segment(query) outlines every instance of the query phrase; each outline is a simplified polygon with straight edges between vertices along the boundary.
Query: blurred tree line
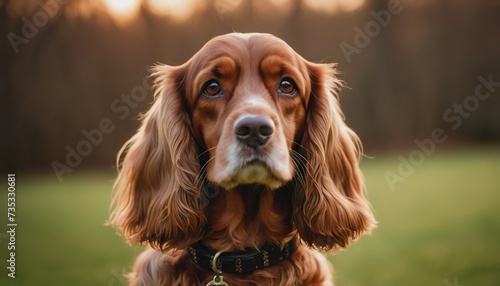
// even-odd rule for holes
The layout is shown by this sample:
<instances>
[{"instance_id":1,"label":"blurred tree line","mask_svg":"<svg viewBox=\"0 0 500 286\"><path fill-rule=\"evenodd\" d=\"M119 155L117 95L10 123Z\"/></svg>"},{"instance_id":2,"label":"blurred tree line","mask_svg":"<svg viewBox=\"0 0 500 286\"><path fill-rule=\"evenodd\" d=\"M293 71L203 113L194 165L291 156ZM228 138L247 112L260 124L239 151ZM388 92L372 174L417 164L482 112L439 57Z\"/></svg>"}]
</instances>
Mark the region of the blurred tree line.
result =
<instances>
[{"instance_id":1,"label":"blurred tree line","mask_svg":"<svg viewBox=\"0 0 500 286\"><path fill-rule=\"evenodd\" d=\"M415 149L414 140L430 138L433 129L442 127L448 137L447 146L454 145L498 142L500 138L500 89L490 84L491 97L474 101L479 76L500 83L500 1L486 0L477 1L455 0L386 1L380 0L366 2L361 8L351 12L319 13L305 8L301 0L291 0L277 7L262 1L245 0L233 11L227 11L214 0L183 22L156 14L145 6L141 7L136 18L127 24L116 21L98 1L59 0L56 14L42 9L45 2L54 1L0 1L0 59L1 129L2 171L53 171L54 161L72 170L96 167L113 168L117 151L138 127L138 114L146 110L152 100L148 68L158 62L175 65L184 63L207 41L216 35L232 32L267 32L279 36L308 60L338 63L341 78L350 87L343 90L341 100L349 124L361 137L367 152ZM448 109L461 119L459 128L452 128L451 118L444 117ZM46 24L42 15L41 11L48 15ZM467 106L467 110L461 110L457 105Z\"/></svg>"}]
</instances>

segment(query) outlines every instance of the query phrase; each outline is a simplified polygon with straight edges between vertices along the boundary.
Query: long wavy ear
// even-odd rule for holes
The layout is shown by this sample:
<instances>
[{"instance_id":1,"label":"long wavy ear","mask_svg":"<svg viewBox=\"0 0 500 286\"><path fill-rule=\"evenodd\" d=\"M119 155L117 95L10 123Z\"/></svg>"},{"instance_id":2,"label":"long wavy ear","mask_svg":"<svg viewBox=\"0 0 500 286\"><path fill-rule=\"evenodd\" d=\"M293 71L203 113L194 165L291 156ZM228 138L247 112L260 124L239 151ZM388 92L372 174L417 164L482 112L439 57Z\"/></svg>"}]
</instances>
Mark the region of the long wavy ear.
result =
<instances>
[{"instance_id":1,"label":"long wavy ear","mask_svg":"<svg viewBox=\"0 0 500 286\"><path fill-rule=\"evenodd\" d=\"M304 182L294 192L294 203L296 211L294 215L294 222L302 239L308 246L328 250L337 250L341 247L346 247L352 240L369 231L376 225L371 209L363 194L364 188L363 178L358 166L358 162L362 151L360 141L356 134L345 124L344 117L339 105L337 93L342 83L337 79L334 65L307 63L311 80L311 96L309 100L305 131L301 144L303 148L302 154L305 159L303 171Z\"/></svg>"},{"instance_id":2,"label":"long wavy ear","mask_svg":"<svg viewBox=\"0 0 500 286\"><path fill-rule=\"evenodd\" d=\"M155 68L153 74L156 90L154 103L142 118L142 125L136 134L124 145L118 157L119 175L115 183L110 223L116 225L126 239L133 243L148 243L156 249L184 248L196 241L203 235L205 220L197 177L200 168L198 160L198 151L190 130L190 121L179 83L182 77L183 67L172 67L163 65Z\"/></svg>"}]
</instances>

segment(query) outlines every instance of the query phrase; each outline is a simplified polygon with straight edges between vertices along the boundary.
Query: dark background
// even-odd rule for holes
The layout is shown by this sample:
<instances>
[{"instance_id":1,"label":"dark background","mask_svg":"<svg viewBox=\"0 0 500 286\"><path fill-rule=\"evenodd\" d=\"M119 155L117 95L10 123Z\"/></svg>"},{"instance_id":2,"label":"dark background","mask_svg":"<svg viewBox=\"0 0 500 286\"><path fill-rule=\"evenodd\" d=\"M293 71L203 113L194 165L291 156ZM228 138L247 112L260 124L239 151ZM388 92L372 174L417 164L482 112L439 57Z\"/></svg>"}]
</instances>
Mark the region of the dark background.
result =
<instances>
[{"instance_id":1,"label":"dark background","mask_svg":"<svg viewBox=\"0 0 500 286\"><path fill-rule=\"evenodd\" d=\"M442 128L448 138L441 149L474 144L498 144L500 137L500 105L499 92L495 92L486 100L481 100L467 116L461 116L458 128L451 128L457 122L443 119L445 112L456 104L463 104L467 97L474 96L479 76L500 82L500 1L431 0L395 1L367 1L355 10L318 11L310 8L300 0L283 1L279 4L247 0L205 1L190 17L180 20L143 3L134 17L126 21L109 12L101 1L71 1L63 5L54 1L4 1L0 3L0 68L2 172L53 172L54 161L60 163L75 171L98 167L106 169L114 168L115 156L120 147L136 131L138 114L146 110L152 100L152 93L148 88L148 68L158 62L175 65L184 63L207 41L216 35L232 32L268 32L280 37L308 60L337 63L343 79L349 87L343 90L341 100L349 124L360 136L368 154L380 152L402 152L418 148L413 141L430 138L434 128ZM346 57L341 50L342 43L354 46L358 29L364 31L375 19L373 13L388 9L388 5L398 5L399 13L392 15L386 26L371 27L373 35L358 52ZM37 13L43 13L43 5L50 2L57 3L57 12L24 43L12 44L12 33L22 37L27 22L44 21ZM86 145L84 132L98 128L102 118L108 118L114 128L92 145ZM68 163L67 156L80 145L85 155ZM142 99L126 103L121 100L134 92Z\"/></svg>"}]
</instances>

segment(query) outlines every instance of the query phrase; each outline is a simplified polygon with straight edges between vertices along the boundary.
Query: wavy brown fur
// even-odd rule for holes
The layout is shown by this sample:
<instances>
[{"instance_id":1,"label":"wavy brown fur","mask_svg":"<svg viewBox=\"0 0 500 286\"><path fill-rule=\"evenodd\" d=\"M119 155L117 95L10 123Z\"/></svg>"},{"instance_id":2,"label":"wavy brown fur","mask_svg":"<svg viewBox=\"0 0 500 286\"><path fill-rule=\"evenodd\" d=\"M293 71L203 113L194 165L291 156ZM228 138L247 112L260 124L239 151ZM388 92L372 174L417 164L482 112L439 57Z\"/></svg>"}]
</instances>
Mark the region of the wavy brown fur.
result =
<instances>
[{"instance_id":1,"label":"wavy brown fur","mask_svg":"<svg viewBox=\"0 0 500 286\"><path fill-rule=\"evenodd\" d=\"M362 150L359 138L345 123L337 95L341 82L337 79L334 65L310 63L299 56L284 42L270 35L262 34L229 34L213 39L185 64L175 67L160 65L154 69L156 91L154 105L141 117L142 125L134 136L124 145L118 157L120 171L115 185L110 222L115 225L129 242L147 244L151 247L140 255L129 278L131 285L204 285L214 277L197 267L185 254L186 247L200 240L215 251L230 251L258 248L266 243L285 244L297 235L302 239L291 258L248 275L223 275L228 285L332 285L331 268L325 258L313 249L335 251L348 246L350 242L369 232L376 224L368 203L363 195L364 183L358 164ZM238 141L232 131L236 122L248 114L268 118L275 129L269 142L255 150ZM223 96L209 98L200 93L204 83L214 78L223 86ZM283 77L293 79L297 91L292 96L276 94L275 87ZM256 167L247 167L256 157L264 161ZM258 168L260 176L251 175L253 168Z\"/></svg>"}]
</instances>

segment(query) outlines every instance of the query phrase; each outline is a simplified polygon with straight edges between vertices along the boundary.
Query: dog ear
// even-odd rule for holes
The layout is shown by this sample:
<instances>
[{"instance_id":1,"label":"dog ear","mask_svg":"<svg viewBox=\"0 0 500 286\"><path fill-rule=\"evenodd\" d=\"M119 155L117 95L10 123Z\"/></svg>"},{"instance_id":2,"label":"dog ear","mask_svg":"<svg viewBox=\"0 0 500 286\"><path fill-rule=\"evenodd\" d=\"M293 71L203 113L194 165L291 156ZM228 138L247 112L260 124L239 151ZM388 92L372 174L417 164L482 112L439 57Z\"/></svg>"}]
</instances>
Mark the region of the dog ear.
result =
<instances>
[{"instance_id":1,"label":"dog ear","mask_svg":"<svg viewBox=\"0 0 500 286\"><path fill-rule=\"evenodd\" d=\"M337 93L342 83L337 79L334 65L307 63L311 84L311 95L309 100L305 131L302 139L303 155L305 159L304 172L305 181L294 191L294 199L295 211L293 219L301 237L308 246L328 250L337 250L341 247L345 247L354 239L365 233L369 232L376 224L368 202L364 198L364 185L363 178L358 165L362 149L360 141L356 134L345 124L344 117L339 105Z\"/></svg>"},{"instance_id":2,"label":"dog ear","mask_svg":"<svg viewBox=\"0 0 500 286\"><path fill-rule=\"evenodd\" d=\"M190 130L191 125L180 86L184 66L176 67L161 65L154 68L153 76L155 80L155 100L149 111L142 116L142 124L138 131L124 146L118 156L119 175L114 187L113 210L109 221L120 229L124 237L132 243L148 243L153 247L159 249L184 248L200 239L203 234L205 221L198 177L200 170L197 147Z\"/></svg>"}]
</instances>

